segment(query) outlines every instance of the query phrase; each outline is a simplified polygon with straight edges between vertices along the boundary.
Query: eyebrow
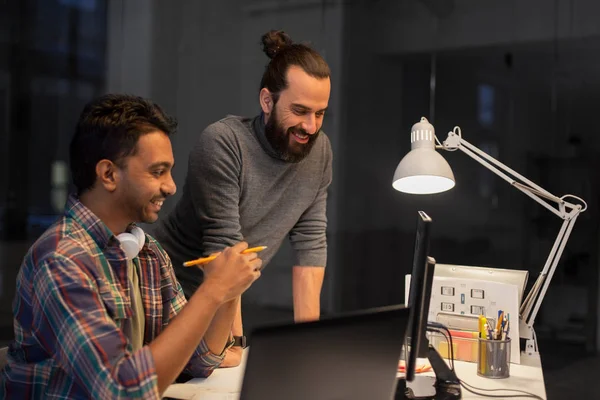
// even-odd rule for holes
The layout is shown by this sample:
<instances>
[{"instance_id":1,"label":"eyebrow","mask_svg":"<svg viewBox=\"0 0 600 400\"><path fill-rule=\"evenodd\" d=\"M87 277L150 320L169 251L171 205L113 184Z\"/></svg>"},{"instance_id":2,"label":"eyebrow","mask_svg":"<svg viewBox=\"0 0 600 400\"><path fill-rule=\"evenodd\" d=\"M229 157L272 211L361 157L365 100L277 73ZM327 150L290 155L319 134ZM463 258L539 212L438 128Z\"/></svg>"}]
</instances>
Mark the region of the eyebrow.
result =
<instances>
[{"instance_id":1,"label":"eyebrow","mask_svg":"<svg viewBox=\"0 0 600 400\"><path fill-rule=\"evenodd\" d=\"M167 161L159 161L161 162L157 162L150 165L149 169L154 169L159 167L170 168L174 168L175 165Z\"/></svg>"},{"instance_id":2,"label":"eyebrow","mask_svg":"<svg viewBox=\"0 0 600 400\"><path fill-rule=\"evenodd\" d=\"M301 104L296 103L292 103L291 106L302 110L305 111L311 111L313 110L309 107L305 106ZM324 107L326 108L316 111L319 112L325 112L328 108L329 107Z\"/></svg>"}]
</instances>

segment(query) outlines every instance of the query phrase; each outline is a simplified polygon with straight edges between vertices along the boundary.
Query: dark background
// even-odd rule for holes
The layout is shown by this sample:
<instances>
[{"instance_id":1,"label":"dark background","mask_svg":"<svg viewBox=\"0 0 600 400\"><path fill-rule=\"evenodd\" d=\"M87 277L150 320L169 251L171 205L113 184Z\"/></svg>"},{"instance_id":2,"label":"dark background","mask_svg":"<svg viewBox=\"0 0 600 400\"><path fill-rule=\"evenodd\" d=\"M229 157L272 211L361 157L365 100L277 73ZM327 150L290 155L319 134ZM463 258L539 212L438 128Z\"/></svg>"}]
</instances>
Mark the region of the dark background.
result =
<instances>
[{"instance_id":1,"label":"dark background","mask_svg":"<svg viewBox=\"0 0 600 400\"><path fill-rule=\"evenodd\" d=\"M324 128L334 148L334 179L329 196L329 259L322 301L323 314L404 302L404 275L410 271L417 210L425 210L434 220L431 252L437 262L529 270L531 284L540 273L562 221L460 152L442 154L453 168L457 184L452 191L439 195L415 197L394 191L390 183L397 164L410 148L410 127L424 115L432 122L441 141L454 126L460 125L464 138L558 196L569 193L585 198L590 208L578 219L536 321L549 398L583 397L598 388L592 372L599 363L598 160L600 141L597 117L600 99L600 2L593 0L370 0L245 0L196 1L123 0L0 0L0 339L4 343L12 338L12 304L16 274L24 253L42 231L60 214L70 185L67 148L78 115L86 101L105 92L125 92L151 97L179 119L180 129L173 142L177 165L174 175L181 194L189 147L203 127L227 114L256 115L260 77L267 60L259 46L260 35L270 29L285 29L296 41L308 41L325 56L332 70L332 94ZM245 329L273 320L291 320L291 259L286 245L244 299ZM173 198L165 204L165 213L176 203Z\"/></svg>"}]
</instances>

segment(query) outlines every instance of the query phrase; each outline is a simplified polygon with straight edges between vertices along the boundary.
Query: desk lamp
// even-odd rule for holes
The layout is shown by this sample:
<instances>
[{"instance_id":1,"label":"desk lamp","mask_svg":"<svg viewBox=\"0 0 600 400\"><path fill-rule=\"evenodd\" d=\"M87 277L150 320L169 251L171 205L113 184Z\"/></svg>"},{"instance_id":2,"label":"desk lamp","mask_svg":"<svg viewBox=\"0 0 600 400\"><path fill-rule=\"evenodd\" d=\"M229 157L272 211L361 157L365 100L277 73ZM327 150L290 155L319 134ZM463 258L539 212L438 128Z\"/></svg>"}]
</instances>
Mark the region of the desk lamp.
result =
<instances>
[{"instance_id":1,"label":"desk lamp","mask_svg":"<svg viewBox=\"0 0 600 400\"><path fill-rule=\"evenodd\" d=\"M539 276L520 307L519 324L519 336L526 340L525 354L539 357L537 341L533 327L534 322L559 260L579 214L587 210L587 204L581 198L568 194L561 197L555 196L471 144L462 138L460 127L456 127L448 133L446 140L441 145L435 134L434 128L424 116L420 121L413 125L411 132L411 150L400 162L394 174L392 186L399 191L412 194L429 194L447 191L455 186L454 176L448 163L435 149L441 149L449 151L460 150L562 219L563 223L545 264ZM566 200L576 200L575 204Z\"/></svg>"}]
</instances>

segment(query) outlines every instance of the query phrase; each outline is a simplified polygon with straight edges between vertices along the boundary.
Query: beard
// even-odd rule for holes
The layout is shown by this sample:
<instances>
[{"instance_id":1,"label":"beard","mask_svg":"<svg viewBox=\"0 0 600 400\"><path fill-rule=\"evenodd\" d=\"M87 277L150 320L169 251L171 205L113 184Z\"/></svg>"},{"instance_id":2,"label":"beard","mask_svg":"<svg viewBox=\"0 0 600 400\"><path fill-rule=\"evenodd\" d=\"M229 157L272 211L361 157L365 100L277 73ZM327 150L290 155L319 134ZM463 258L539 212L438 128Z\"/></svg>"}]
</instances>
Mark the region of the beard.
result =
<instances>
[{"instance_id":1,"label":"beard","mask_svg":"<svg viewBox=\"0 0 600 400\"><path fill-rule=\"evenodd\" d=\"M119 197L118 201L121 205L120 207L124 212L130 222L151 224L157 221L160 210L156 210L151 203L155 201L161 200L164 202L168 196L163 193L151 195L157 191L150 191L128 179L127 181L123 181L124 190Z\"/></svg>"},{"instance_id":2,"label":"beard","mask_svg":"<svg viewBox=\"0 0 600 400\"><path fill-rule=\"evenodd\" d=\"M129 209L128 214L132 216L130 216L131 222L153 224L158 218L157 213L150 209L150 201L146 202L141 200L139 197L137 198L130 196L128 200L129 200L129 204L127 208Z\"/></svg>"},{"instance_id":3,"label":"beard","mask_svg":"<svg viewBox=\"0 0 600 400\"><path fill-rule=\"evenodd\" d=\"M269 143L282 160L287 162L296 163L302 161L311 151L319 134L320 130L313 134L309 134L299 126L290 127L286 130L279 122L276 111L276 107L273 107L273 111L268 121L265 125L265 134ZM304 144L296 142L290 143L290 135L295 131L308 136L308 142Z\"/></svg>"}]
</instances>

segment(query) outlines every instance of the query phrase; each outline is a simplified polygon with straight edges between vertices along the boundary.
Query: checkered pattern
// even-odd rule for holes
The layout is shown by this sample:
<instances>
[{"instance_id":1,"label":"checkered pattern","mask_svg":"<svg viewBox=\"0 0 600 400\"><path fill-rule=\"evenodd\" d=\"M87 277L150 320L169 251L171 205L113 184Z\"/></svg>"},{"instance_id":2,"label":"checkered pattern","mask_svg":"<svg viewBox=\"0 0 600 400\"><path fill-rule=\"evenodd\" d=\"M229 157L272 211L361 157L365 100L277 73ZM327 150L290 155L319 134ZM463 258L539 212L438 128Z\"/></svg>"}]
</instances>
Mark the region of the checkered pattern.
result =
<instances>
[{"instance_id":1,"label":"checkered pattern","mask_svg":"<svg viewBox=\"0 0 600 400\"><path fill-rule=\"evenodd\" d=\"M127 274L127 261L117 239L103 223L74 196L69 196L63 216L39 238L26 255L17 278L16 296L13 304L15 332L15 339L9 349L7 366L0 373L0 398L38 399L59 398L119 399L124 398L159 398L155 365L148 345L133 353L128 337L132 317L131 296ZM155 339L187 302L174 274L171 263L166 253L152 237L146 236L146 243L134 261L140 272L140 286L145 313L145 345ZM222 361L224 356L212 354L203 340L186 367L185 372L196 377L207 377Z\"/></svg>"}]
</instances>

